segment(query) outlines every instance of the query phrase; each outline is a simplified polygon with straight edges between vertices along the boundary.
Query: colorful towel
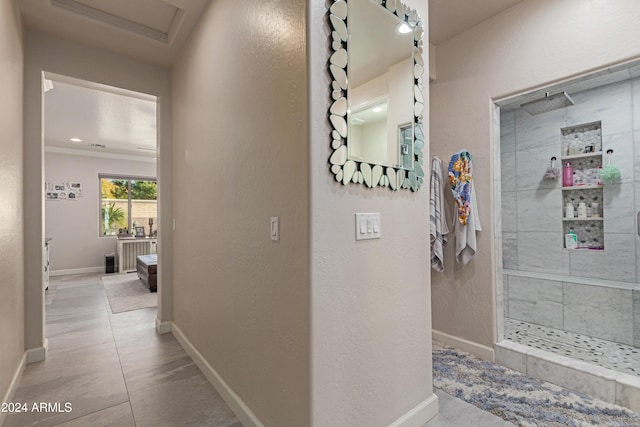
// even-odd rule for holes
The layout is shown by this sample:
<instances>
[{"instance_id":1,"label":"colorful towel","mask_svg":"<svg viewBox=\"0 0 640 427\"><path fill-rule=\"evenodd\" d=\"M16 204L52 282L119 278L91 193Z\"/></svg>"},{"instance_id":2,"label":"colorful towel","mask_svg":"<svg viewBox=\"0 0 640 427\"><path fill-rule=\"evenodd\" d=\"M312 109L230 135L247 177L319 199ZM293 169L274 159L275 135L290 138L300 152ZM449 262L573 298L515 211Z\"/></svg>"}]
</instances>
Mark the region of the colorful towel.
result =
<instances>
[{"instance_id":1,"label":"colorful towel","mask_svg":"<svg viewBox=\"0 0 640 427\"><path fill-rule=\"evenodd\" d=\"M443 248L447 241L446 236L449 232L447 221L446 205L444 202L444 182L442 178L442 162L435 154L432 158L430 188L430 232L431 254L431 265L433 269L439 272L444 272L444 259Z\"/></svg>"},{"instance_id":2,"label":"colorful towel","mask_svg":"<svg viewBox=\"0 0 640 427\"><path fill-rule=\"evenodd\" d=\"M470 195L472 178L471 157L469 152L464 150L453 155L449 164L448 171L448 175L450 184L457 210L457 216L459 223L466 226L471 209L470 200Z\"/></svg>"},{"instance_id":3,"label":"colorful towel","mask_svg":"<svg viewBox=\"0 0 640 427\"><path fill-rule=\"evenodd\" d=\"M458 263L464 266L471 260L476 253L477 244L476 237L476 232L481 230L474 187L472 177L473 168L470 152L463 150L452 156L449 166L449 178L457 210L457 220L455 224L454 234L456 239L455 248L455 256Z\"/></svg>"}]
</instances>

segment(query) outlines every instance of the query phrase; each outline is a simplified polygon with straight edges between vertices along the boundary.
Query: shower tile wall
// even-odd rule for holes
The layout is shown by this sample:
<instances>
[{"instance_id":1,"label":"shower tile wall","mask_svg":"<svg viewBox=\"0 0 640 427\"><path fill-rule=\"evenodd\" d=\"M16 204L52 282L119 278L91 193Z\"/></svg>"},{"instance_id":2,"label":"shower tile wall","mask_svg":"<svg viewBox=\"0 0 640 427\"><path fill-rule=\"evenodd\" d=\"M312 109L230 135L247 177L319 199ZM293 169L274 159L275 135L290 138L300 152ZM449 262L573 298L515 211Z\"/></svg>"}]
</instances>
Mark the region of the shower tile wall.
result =
<instances>
[{"instance_id":1,"label":"shower tile wall","mask_svg":"<svg viewBox=\"0 0 640 427\"><path fill-rule=\"evenodd\" d=\"M640 344L640 290L632 291L640 276L640 264L636 261L640 250L640 237L637 233L636 213L640 211L640 77L579 93L569 93L576 105L532 117L523 110L505 111L501 114L502 257L504 269L564 276L553 285L543 279L515 277L505 271L505 311L511 318L554 327L562 326L576 332L593 332L592 335L636 345ZM619 183L605 186L603 206L605 251L570 251L564 249L562 180L544 181L543 176L553 156L557 158L556 167L561 169L561 128L601 121L603 151L614 149L611 163L620 167L622 178ZM583 287L570 281L574 277L601 279L620 282L624 289ZM585 301L597 301L597 310L586 308ZM558 302L558 283L560 283L561 297ZM607 164L608 157L604 154L602 163Z\"/></svg>"},{"instance_id":2,"label":"shower tile wall","mask_svg":"<svg viewBox=\"0 0 640 427\"><path fill-rule=\"evenodd\" d=\"M636 315L640 312L640 290L624 289L603 285L576 283L548 275L544 277L528 277L505 273L507 303L505 309L508 318L542 326L550 327L570 332L586 334L590 336L629 345L640 346L640 316Z\"/></svg>"}]
</instances>

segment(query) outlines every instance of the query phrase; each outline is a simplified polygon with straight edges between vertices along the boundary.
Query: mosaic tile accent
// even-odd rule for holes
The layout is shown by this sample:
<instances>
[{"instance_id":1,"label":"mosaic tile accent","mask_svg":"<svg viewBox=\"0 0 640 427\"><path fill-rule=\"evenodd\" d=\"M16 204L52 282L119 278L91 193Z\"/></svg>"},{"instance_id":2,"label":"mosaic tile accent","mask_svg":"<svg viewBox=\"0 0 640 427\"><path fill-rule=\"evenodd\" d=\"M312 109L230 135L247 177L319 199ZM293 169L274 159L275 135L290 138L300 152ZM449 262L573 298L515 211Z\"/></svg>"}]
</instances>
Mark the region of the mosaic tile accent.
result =
<instances>
[{"instance_id":1,"label":"mosaic tile accent","mask_svg":"<svg viewBox=\"0 0 640 427\"><path fill-rule=\"evenodd\" d=\"M564 232L565 236L569 232L569 228L573 228L573 231L578 235L578 249L582 248L593 249L604 249L604 234L602 226L602 221L597 222L595 221L564 221Z\"/></svg>"},{"instance_id":2,"label":"mosaic tile accent","mask_svg":"<svg viewBox=\"0 0 640 427\"><path fill-rule=\"evenodd\" d=\"M591 152L602 152L602 137L601 122L596 122L592 123L565 128L561 129L562 137L563 156L567 156L583 154Z\"/></svg>"},{"instance_id":3,"label":"mosaic tile accent","mask_svg":"<svg viewBox=\"0 0 640 427\"><path fill-rule=\"evenodd\" d=\"M640 375L640 349L629 345L621 344L576 333L515 320L507 318L504 323L504 338L528 346L586 362L593 363L605 368L637 376Z\"/></svg>"},{"instance_id":4,"label":"mosaic tile accent","mask_svg":"<svg viewBox=\"0 0 640 427\"><path fill-rule=\"evenodd\" d=\"M600 183L599 169L602 165L602 157L599 153L597 156L579 159L574 159L568 161L574 170L573 177L573 186L588 185L599 185ZM566 165L566 161L563 166L564 167Z\"/></svg>"},{"instance_id":5,"label":"mosaic tile accent","mask_svg":"<svg viewBox=\"0 0 640 427\"><path fill-rule=\"evenodd\" d=\"M601 220L588 220L592 217L602 217L603 211L603 191L602 188L592 189L563 191L563 215L565 215L565 207L570 202L574 207L574 217L577 218L577 211L579 203L585 203L587 207L587 215L589 218L583 220L563 221L563 234L567 234L569 228L573 228L578 237L578 247L594 249L599 248L604 248L604 222Z\"/></svg>"}]
</instances>

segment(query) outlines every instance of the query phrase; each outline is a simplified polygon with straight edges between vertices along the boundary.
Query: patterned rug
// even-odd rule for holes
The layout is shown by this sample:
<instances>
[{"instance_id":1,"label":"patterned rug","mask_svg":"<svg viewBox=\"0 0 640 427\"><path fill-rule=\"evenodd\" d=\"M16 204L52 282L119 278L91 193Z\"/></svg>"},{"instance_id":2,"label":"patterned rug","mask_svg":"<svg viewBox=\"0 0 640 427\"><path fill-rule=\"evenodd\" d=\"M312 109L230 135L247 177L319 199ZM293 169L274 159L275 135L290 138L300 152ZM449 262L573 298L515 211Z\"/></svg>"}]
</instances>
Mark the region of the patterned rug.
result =
<instances>
[{"instance_id":1,"label":"patterned rug","mask_svg":"<svg viewBox=\"0 0 640 427\"><path fill-rule=\"evenodd\" d=\"M113 314L145 308L157 307L157 293L149 291L136 274L112 274L110 275L102 276L101 280L104 288Z\"/></svg>"},{"instance_id":2,"label":"patterned rug","mask_svg":"<svg viewBox=\"0 0 640 427\"><path fill-rule=\"evenodd\" d=\"M533 378L527 375L493 363L481 360L469 354L433 341L433 354L434 386L479 408L520 426L640 426L640 415L625 408Z\"/></svg>"}]
</instances>

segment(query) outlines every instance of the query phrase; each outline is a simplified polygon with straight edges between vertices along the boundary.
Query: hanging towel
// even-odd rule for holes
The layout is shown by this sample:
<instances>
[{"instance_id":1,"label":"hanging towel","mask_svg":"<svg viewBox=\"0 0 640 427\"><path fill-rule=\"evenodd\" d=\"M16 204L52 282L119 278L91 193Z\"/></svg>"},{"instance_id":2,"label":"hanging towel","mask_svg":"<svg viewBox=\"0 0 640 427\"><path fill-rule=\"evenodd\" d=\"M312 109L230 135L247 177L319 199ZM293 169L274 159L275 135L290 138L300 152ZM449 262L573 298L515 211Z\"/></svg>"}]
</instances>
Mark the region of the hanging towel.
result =
<instances>
[{"instance_id":1,"label":"hanging towel","mask_svg":"<svg viewBox=\"0 0 640 427\"><path fill-rule=\"evenodd\" d=\"M453 155L449 164L448 173L451 189L454 197L456 208L456 217L454 229L454 234L456 239L455 250L455 256L458 263L464 266L472 259L476 252L476 232L481 230L472 175L473 177L472 157L467 150L463 150Z\"/></svg>"},{"instance_id":2,"label":"hanging towel","mask_svg":"<svg viewBox=\"0 0 640 427\"><path fill-rule=\"evenodd\" d=\"M444 182L442 178L442 162L435 154L432 158L430 188L430 232L431 254L431 265L433 269L439 272L444 272L444 261L443 248L447 241L446 236L449 232L447 221L447 214L446 205L444 202Z\"/></svg>"}]
</instances>

